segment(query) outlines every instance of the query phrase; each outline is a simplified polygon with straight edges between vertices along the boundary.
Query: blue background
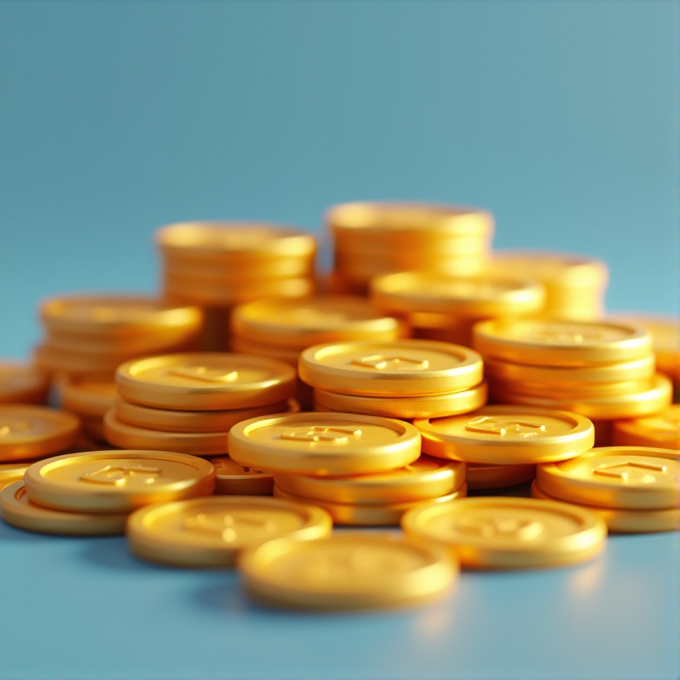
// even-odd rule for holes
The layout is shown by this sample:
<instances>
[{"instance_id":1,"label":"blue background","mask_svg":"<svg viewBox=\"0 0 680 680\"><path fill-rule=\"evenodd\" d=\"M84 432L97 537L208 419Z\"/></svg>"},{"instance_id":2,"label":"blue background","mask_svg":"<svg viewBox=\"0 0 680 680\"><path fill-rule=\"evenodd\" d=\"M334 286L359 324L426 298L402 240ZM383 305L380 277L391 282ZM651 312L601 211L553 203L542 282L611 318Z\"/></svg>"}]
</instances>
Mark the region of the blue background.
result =
<instances>
[{"instance_id":1,"label":"blue background","mask_svg":"<svg viewBox=\"0 0 680 680\"><path fill-rule=\"evenodd\" d=\"M456 202L489 208L497 218L496 246L559 248L603 257L611 268L608 308L679 312L678 234L680 9L677 2L583 2L0 2L0 355L26 357L39 337L34 308L43 296L72 291L156 291L159 273L151 235L160 224L190 219L266 219L320 231L321 213L330 204L347 200L406 199ZM238 574L162 570L133 560L121 539L59 539L29 535L0 524L0 678L164 678L294 678L678 680L680 546L675 535L612 537L601 560L569 569L511 574L464 574L456 593L441 603L404 613L334 616L276 614L250 604L238 590Z\"/></svg>"}]
</instances>

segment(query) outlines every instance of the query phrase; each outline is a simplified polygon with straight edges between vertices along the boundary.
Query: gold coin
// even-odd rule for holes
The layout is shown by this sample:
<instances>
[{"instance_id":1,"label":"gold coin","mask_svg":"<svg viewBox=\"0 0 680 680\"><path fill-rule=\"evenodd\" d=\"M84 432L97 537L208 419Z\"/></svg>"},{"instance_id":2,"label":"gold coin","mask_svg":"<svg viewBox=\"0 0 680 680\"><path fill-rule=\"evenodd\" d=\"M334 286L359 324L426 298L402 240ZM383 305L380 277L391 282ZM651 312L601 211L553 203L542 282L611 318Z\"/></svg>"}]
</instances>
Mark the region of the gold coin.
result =
<instances>
[{"instance_id":1,"label":"gold coin","mask_svg":"<svg viewBox=\"0 0 680 680\"><path fill-rule=\"evenodd\" d=\"M247 284L265 278L302 277L312 277L314 273L314 253L290 257L286 256L251 258L240 259L236 254L226 257L222 254L198 254L188 251L180 253L163 253L163 269L166 277L194 277L210 281L217 285L225 285L229 287Z\"/></svg>"},{"instance_id":2,"label":"gold coin","mask_svg":"<svg viewBox=\"0 0 680 680\"><path fill-rule=\"evenodd\" d=\"M612 427L612 442L615 445L653 447L669 449L680 449L680 404L672 404L658 413L637 419L614 421Z\"/></svg>"},{"instance_id":3,"label":"gold coin","mask_svg":"<svg viewBox=\"0 0 680 680\"><path fill-rule=\"evenodd\" d=\"M80 423L72 413L41 406L13 404L2 404L0 408L0 461L27 460L43 457L65 450L76 442L80 429Z\"/></svg>"},{"instance_id":4,"label":"gold coin","mask_svg":"<svg viewBox=\"0 0 680 680\"><path fill-rule=\"evenodd\" d=\"M42 404L46 401L49 389L49 382L48 377L45 373L30 365L5 361L1 361L0 366L0 404L9 403Z\"/></svg>"},{"instance_id":5,"label":"gold coin","mask_svg":"<svg viewBox=\"0 0 680 680\"><path fill-rule=\"evenodd\" d=\"M343 531L315 541L303 541L292 538L277 539L243 551L239 557L238 564L249 593L257 598L278 606L313 609L345 609L372 608L423 602L442 595L450 589L458 572L457 562L452 561L439 547L417 543L406 537L391 533Z\"/></svg>"},{"instance_id":6,"label":"gold coin","mask_svg":"<svg viewBox=\"0 0 680 680\"><path fill-rule=\"evenodd\" d=\"M61 375L57 382L62 408L83 416L89 416L101 419L106 411L110 409L114 404L117 394L115 382L110 375L94 375L72 376Z\"/></svg>"},{"instance_id":7,"label":"gold coin","mask_svg":"<svg viewBox=\"0 0 680 680\"><path fill-rule=\"evenodd\" d=\"M230 347L233 352L238 352L246 354L268 357L284 362L292 366L297 370L301 350L290 349L270 343L263 343L233 335L231 339Z\"/></svg>"},{"instance_id":8,"label":"gold coin","mask_svg":"<svg viewBox=\"0 0 680 680\"><path fill-rule=\"evenodd\" d=\"M648 332L640 326L618 322L573 322L538 320L506 320L499 319L481 322L475 326L473 332L475 349L485 356L517 363L546 366L583 366L591 364L608 364L631 361L643 358L651 353L651 338Z\"/></svg>"},{"instance_id":9,"label":"gold coin","mask_svg":"<svg viewBox=\"0 0 680 680\"><path fill-rule=\"evenodd\" d=\"M568 565L589 560L602 552L607 532L605 523L598 515L587 509L555 501L506 497L480 497L460 500L454 503L425 506L408 511L401 520L402 528L408 536L442 546L458 557L463 566L478 568L521 568Z\"/></svg>"},{"instance_id":10,"label":"gold coin","mask_svg":"<svg viewBox=\"0 0 680 680\"><path fill-rule=\"evenodd\" d=\"M315 477L283 473L275 475L275 482L281 491L310 499L315 499L347 504L382 505L388 503L401 503L431 499L449 494L461 487L465 481L465 467L462 463L437 459L422 454L418 459L405 466L385 472L344 477Z\"/></svg>"},{"instance_id":11,"label":"gold coin","mask_svg":"<svg viewBox=\"0 0 680 680\"><path fill-rule=\"evenodd\" d=\"M672 381L662 374L656 374L648 387L642 391L629 393L579 396L559 392L554 396L537 396L511 392L498 388L492 382L491 391L493 398L497 402L543 408L573 411L589 418L602 420L611 419L633 418L658 413L671 404L672 396Z\"/></svg>"},{"instance_id":12,"label":"gold coin","mask_svg":"<svg viewBox=\"0 0 680 680\"><path fill-rule=\"evenodd\" d=\"M497 396L498 403L516 403L511 396L515 394L523 396L540 398L557 394L562 401L572 403L582 400L605 398L614 398L627 395L646 392L653 388L654 384L653 378L611 383L556 383L521 381L504 381L496 379L491 379L492 393ZM568 409L580 412L578 408L570 408ZM510 395L509 399L504 395Z\"/></svg>"},{"instance_id":13,"label":"gold coin","mask_svg":"<svg viewBox=\"0 0 680 680\"><path fill-rule=\"evenodd\" d=\"M0 515L4 521L18 528L29 531L41 533L61 535L109 535L124 534L128 513L108 514L89 514L77 512L68 512L43 507L30 501L23 481L17 481L5 487L0 492Z\"/></svg>"},{"instance_id":14,"label":"gold coin","mask_svg":"<svg viewBox=\"0 0 680 680\"><path fill-rule=\"evenodd\" d=\"M530 464L572 458L590 449L594 441L594 427L588 419L575 413L525 407L497 405L484 407L473 413L436 419L416 419L413 424L421 431L423 451L434 456L468 462L496 464Z\"/></svg>"},{"instance_id":15,"label":"gold coin","mask_svg":"<svg viewBox=\"0 0 680 680\"><path fill-rule=\"evenodd\" d=\"M241 548L284 536L294 536L301 540L312 540L321 538L331 533L332 523L330 516L320 508L293 503L278 499L247 496L216 496L162 504L156 504L136 511L129 518L127 528L130 549L138 556L156 562L180 566L206 567L231 566Z\"/></svg>"},{"instance_id":16,"label":"gold coin","mask_svg":"<svg viewBox=\"0 0 680 680\"><path fill-rule=\"evenodd\" d=\"M296 414L251 419L235 425L229 432L229 454L234 460L250 467L272 471L319 475L346 475L376 472L398 468L413 462L420 454L420 435L414 426L405 422L381 417L336 413L300 413Z\"/></svg>"},{"instance_id":17,"label":"gold coin","mask_svg":"<svg viewBox=\"0 0 680 680\"><path fill-rule=\"evenodd\" d=\"M619 446L593 449L572 460L538 466L536 479L538 484L547 494L565 501L610 508L631 509L666 509L680 505L680 452L665 449L633 446Z\"/></svg>"},{"instance_id":18,"label":"gold coin","mask_svg":"<svg viewBox=\"0 0 680 680\"><path fill-rule=\"evenodd\" d=\"M0 464L0 489L14 482L23 480L23 478L25 471L29 466L29 464L13 463L7 464Z\"/></svg>"},{"instance_id":19,"label":"gold coin","mask_svg":"<svg viewBox=\"0 0 680 680\"><path fill-rule=\"evenodd\" d=\"M29 499L42 506L69 511L101 513L124 512L152 503L178 500L212 493L215 485L215 470L211 463L196 456L160 451L114 450L57 456L34 464L26 471L24 478Z\"/></svg>"},{"instance_id":20,"label":"gold coin","mask_svg":"<svg viewBox=\"0 0 680 680\"><path fill-rule=\"evenodd\" d=\"M221 410L250 408L283 401L293 396L296 378L295 371L289 366L273 359L230 353L206 353L166 355L129 362L119 367L116 374L116 383L120 396L127 401L147 406L177 410Z\"/></svg>"},{"instance_id":21,"label":"gold coin","mask_svg":"<svg viewBox=\"0 0 680 680\"><path fill-rule=\"evenodd\" d=\"M241 465L228 456L210 457L210 462L214 465L216 472L216 481L215 494L222 495L272 496L274 481L273 474Z\"/></svg>"},{"instance_id":22,"label":"gold coin","mask_svg":"<svg viewBox=\"0 0 680 680\"><path fill-rule=\"evenodd\" d=\"M318 345L305 349L300 356L299 375L302 380L314 387L331 391L368 396L392 396L396 394L409 397L448 393L471 388L482 381L482 361L480 356L472 350L460 346L424 340L401 340L392 342L378 343L360 342Z\"/></svg>"},{"instance_id":23,"label":"gold coin","mask_svg":"<svg viewBox=\"0 0 680 680\"><path fill-rule=\"evenodd\" d=\"M536 474L536 466L519 464L511 465L500 465L476 463L467 463L466 468L466 482L469 490L487 490L510 487L523 484L534 479Z\"/></svg>"},{"instance_id":24,"label":"gold coin","mask_svg":"<svg viewBox=\"0 0 680 680\"><path fill-rule=\"evenodd\" d=\"M105 374L112 375L118 366L131 358L135 354L113 355L105 353L98 353L74 351L52 347L46 344L35 346L33 355L36 365L47 372L63 372L74 375Z\"/></svg>"},{"instance_id":25,"label":"gold coin","mask_svg":"<svg viewBox=\"0 0 680 680\"><path fill-rule=\"evenodd\" d=\"M369 301L361 297L339 296L319 296L301 300L260 300L235 307L232 316L232 333L257 342L271 343L274 338L277 345L301 350L315 344L343 341L391 341L407 335L409 331L403 322L380 313Z\"/></svg>"},{"instance_id":26,"label":"gold coin","mask_svg":"<svg viewBox=\"0 0 680 680\"><path fill-rule=\"evenodd\" d=\"M622 533L653 533L680 530L680 508L675 508L659 510L627 510L603 508L592 506L582 505L587 509L591 510L601 517L607 525L609 532ZM531 487L531 494L533 498L549 500L559 500L545 493L538 485L535 480Z\"/></svg>"}]
</instances>

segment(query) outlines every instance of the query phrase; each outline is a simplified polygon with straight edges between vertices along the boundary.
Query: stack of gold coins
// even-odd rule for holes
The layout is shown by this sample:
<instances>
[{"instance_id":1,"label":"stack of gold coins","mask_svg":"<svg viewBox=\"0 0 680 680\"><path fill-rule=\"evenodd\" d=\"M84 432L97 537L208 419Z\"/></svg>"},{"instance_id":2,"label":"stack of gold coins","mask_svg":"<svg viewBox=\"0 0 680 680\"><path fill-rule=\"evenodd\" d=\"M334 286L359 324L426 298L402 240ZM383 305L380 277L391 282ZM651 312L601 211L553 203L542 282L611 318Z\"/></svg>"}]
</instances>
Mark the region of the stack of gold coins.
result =
<instances>
[{"instance_id":1,"label":"stack of gold coins","mask_svg":"<svg viewBox=\"0 0 680 680\"><path fill-rule=\"evenodd\" d=\"M530 276L544 284L546 292L544 315L556 318L590 320L599 318L604 312L604 297L608 281L608 268L604 262L587 256L556 252L497 250L493 252L488 271L499 276L522 277Z\"/></svg>"},{"instance_id":2,"label":"stack of gold coins","mask_svg":"<svg viewBox=\"0 0 680 680\"><path fill-rule=\"evenodd\" d=\"M487 263L493 232L493 218L489 213L478 209L451 205L408 203L351 203L333 206L326 214L326 222L332 236L334 248L334 269L331 275L331 288L332 292L365 293L372 277L378 274L416 270L459 276L479 273Z\"/></svg>"},{"instance_id":3,"label":"stack of gold coins","mask_svg":"<svg viewBox=\"0 0 680 680\"><path fill-rule=\"evenodd\" d=\"M370 297L376 307L388 313L404 316L413 328L415 337L450 342L466 346L472 346L472 329L475 323L486 319L522 317L538 314L543 308L545 295L543 285L535 281L491 276L453 277L429 272L406 272L376 276L372 280L370 286Z\"/></svg>"},{"instance_id":4,"label":"stack of gold coins","mask_svg":"<svg viewBox=\"0 0 680 680\"><path fill-rule=\"evenodd\" d=\"M146 505L211 494L215 485L215 470L209 462L196 457L160 451L143 451L128 450L89 452L53 457L32 465L25 470L23 479L4 487L0 493L0 514L5 521L22 529L43 533L69 535L95 535L122 534L129 514L132 510Z\"/></svg>"},{"instance_id":5,"label":"stack of gold coins","mask_svg":"<svg viewBox=\"0 0 680 680\"><path fill-rule=\"evenodd\" d=\"M612 429L612 445L637 446L678 450L680 446L680 405L674 404L656 414L641 418L629 419L614 421Z\"/></svg>"},{"instance_id":6,"label":"stack of gold coins","mask_svg":"<svg viewBox=\"0 0 680 680\"><path fill-rule=\"evenodd\" d=\"M597 446L610 444L612 420L637 417L659 412L671 402L672 385L668 377L654 373L654 357L649 333L642 327L621 322L576 322L541 320L494 320L478 323L474 329L474 346L484 358L486 376L489 382L492 399L497 403L518 404L572 411L587 416L595 423Z\"/></svg>"},{"instance_id":7,"label":"stack of gold coins","mask_svg":"<svg viewBox=\"0 0 680 680\"><path fill-rule=\"evenodd\" d=\"M473 411L486 403L486 384L482 382L482 359L474 350L448 343L424 340L400 340L391 342L355 342L315 345L301 353L299 368L300 378L314 389L315 410L362 414L405 419L442 416Z\"/></svg>"},{"instance_id":8,"label":"stack of gold coins","mask_svg":"<svg viewBox=\"0 0 680 680\"><path fill-rule=\"evenodd\" d=\"M326 510L337 524L354 525L395 525L406 510L426 502L443 502L465 496L465 466L420 456L420 434L411 424L388 418L340 413L301 413L293 415L257 418L242 422L229 432L230 456L240 463L274 472L274 496L318 506Z\"/></svg>"},{"instance_id":9,"label":"stack of gold coins","mask_svg":"<svg viewBox=\"0 0 680 680\"><path fill-rule=\"evenodd\" d=\"M237 422L260 415L285 412L296 408L289 401L295 389L296 372L285 363L272 359L241 354L202 353L166 355L129 362L120 366L116 374L116 385L119 398L104 417L104 432L108 443L128 449L164 450L203 456L227 454L227 433Z\"/></svg>"},{"instance_id":10,"label":"stack of gold coins","mask_svg":"<svg viewBox=\"0 0 680 680\"><path fill-rule=\"evenodd\" d=\"M95 374L87 375L72 375L62 374L57 378L56 385L62 408L75 414L80 420L83 434L96 442L105 442L103 419L106 411L113 407L117 394L115 382L112 376Z\"/></svg>"},{"instance_id":11,"label":"stack of gold coins","mask_svg":"<svg viewBox=\"0 0 680 680\"><path fill-rule=\"evenodd\" d=\"M229 350L229 312L235 305L264 298L299 298L311 295L315 288L314 270L316 243L312 235L274 225L231 222L190 222L170 225L159 229L156 234L156 240L162 259L162 287L166 299L199 305L204 309L207 321L201 348L207 350Z\"/></svg>"},{"instance_id":12,"label":"stack of gold coins","mask_svg":"<svg viewBox=\"0 0 680 680\"><path fill-rule=\"evenodd\" d=\"M617 446L611 447L595 448L573 460L537 466L537 476L532 488L532 495L539 498L555 499L595 511L604 519L610 531L629 533L643 533L663 531L672 531L680 529L680 451L636 446Z\"/></svg>"},{"instance_id":13,"label":"stack of gold coins","mask_svg":"<svg viewBox=\"0 0 680 680\"><path fill-rule=\"evenodd\" d=\"M45 404L49 391L49 379L47 374L34 366L13 361L3 360L0 364L0 404L11 403L38 404Z\"/></svg>"},{"instance_id":14,"label":"stack of gold coins","mask_svg":"<svg viewBox=\"0 0 680 680\"><path fill-rule=\"evenodd\" d=\"M45 341L35 349L36 364L45 370L75 376L90 374L113 375L118 365L134 358L172 351L183 351L192 349L201 330L202 316L200 310L192 306L178 306L139 296L74 296L49 299L43 302L40 311L41 321L46 331Z\"/></svg>"}]
</instances>

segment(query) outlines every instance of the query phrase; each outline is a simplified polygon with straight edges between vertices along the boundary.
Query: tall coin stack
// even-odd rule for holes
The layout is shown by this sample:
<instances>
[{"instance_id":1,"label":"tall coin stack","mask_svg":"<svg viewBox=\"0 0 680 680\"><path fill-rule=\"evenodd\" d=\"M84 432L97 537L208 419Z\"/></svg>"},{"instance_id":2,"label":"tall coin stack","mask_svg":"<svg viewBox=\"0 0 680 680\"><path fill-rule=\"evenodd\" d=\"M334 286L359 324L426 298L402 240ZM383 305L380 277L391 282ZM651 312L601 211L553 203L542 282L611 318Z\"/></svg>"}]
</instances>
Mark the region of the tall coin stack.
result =
<instances>
[{"instance_id":1,"label":"tall coin stack","mask_svg":"<svg viewBox=\"0 0 680 680\"><path fill-rule=\"evenodd\" d=\"M311 295L315 288L314 271L316 244L313 235L272 225L231 222L189 222L166 226L156 231L156 240L162 259L162 285L164 296L170 300L187 302L198 305L204 310L207 320L202 345L203 350L229 350L229 318L231 309L238 304L264 298L299 298Z\"/></svg>"}]
</instances>

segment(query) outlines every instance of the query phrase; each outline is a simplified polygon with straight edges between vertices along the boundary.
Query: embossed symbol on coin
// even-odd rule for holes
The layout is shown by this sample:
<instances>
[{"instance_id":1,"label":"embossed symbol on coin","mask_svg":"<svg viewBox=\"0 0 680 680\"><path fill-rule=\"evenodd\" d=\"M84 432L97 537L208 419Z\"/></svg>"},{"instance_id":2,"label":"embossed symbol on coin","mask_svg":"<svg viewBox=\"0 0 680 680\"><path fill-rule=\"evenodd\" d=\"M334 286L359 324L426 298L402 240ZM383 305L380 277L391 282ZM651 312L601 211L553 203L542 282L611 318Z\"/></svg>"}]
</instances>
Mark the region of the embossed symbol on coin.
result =
<instances>
[{"instance_id":1,"label":"embossed symbol on coin","mask_svg":"<svg viewBox=\"0 0 680 680\"><path fill-rule=\"evenodd\" d=\"M513 434L523 438L534 437L546 432L546 426L542 424L508 418L484 416L480 416L471 420L466 424L465 429L469 431L502 436Z\"/></svg>"},{"instance_id":2,"label":"embossed symbol on coin","mask_svg":"<svg viewBox=\"0 0 680 680\"><path fill-rule=\"evenodd\" d=\"M352 364L366 368L371 368L377 370L395 371L422 370L428 368L430 362L426 359L421 359L406 357L377 354L378 355L371 355L357 359L352 360Z\"/></svg>"},{"instance_id":3,"label":"embossed symbol on coin","mask_svg":"<svg viewBox=\"0 0 680 680\"><path fill-rule=\"evenodd\" d=\"M5 437L20 434L24 434L30 432L32 429L32 423L28 420L21 420L11 419L9 420L0 420L0 437Z\"/></svg>"},{"instance_id":4,"label":"embossed symbol on coin","mask_svg":"<svg viewBox=\"0 0 680 680\"><path fill-rule=\"evenodd\" d=\"M301 441L312 443L321 443L346 444L350 442L350 438L356 439L361 436L362 432L359 428L353 428L315 426L302 426L285 429L281 433L281 438L286 440Z\"/></svg>"},{"instance_id":5,"label":"embossed symbol on coin","mask_svg":"<svg viewBox=\"0 0 680 680\"><path fill-rule=\"evenodd\" d=\"M218 384L233 382L238 378L238 371L231 371L225 372L224 370L202 366L189 366L187 367L177 367L169 369L167 373L174 376L191 379L202 382Z\"/></svg>"},{"instance_id":6,"label":"embossed symbol on coin","mask_svg":"<svg viewBox=\"0 0 680 680\"><path fill-rule=\"evenodd\" d=\"M137 481L143 484L153 484L156 478L162 475L162 471L159 467L137 466L125 466L107 465L98 470L83 474L80 478L81 481L115 486L124 486L130 481Z\"/></svg>"},{"instance_id":7,"label":"embossed symbol on coin","mask_svg":"<svg viewBox=\"0 0 680 680\"><path fill-rule=\"evenodd\" d=\"M604 476L614 479L618 479L623 482L630 482L653 483L657 480L657 476L650 474L650 471L664 475L667 471L667 466L662 464L652 464L636 462L601 464L592 470L592 474Z\"/></svg>"},{"instance_id":8,"label":"embossed symbol on coin","mask_svg":"<svg viewBox=\"0 0 680 680\"><path fill-rule=\"evenodd\" d=\"M487 538L500 537L528 541L537 538L543 531L543 524L537 520L501 517L461 517L455 521L455 529L461 532Z\"/></svg>"},{"instance_id":9,"label":"embossed symbol on coin","mask_svg":"<svg viewBox=\"0 0 680 680\"><path fill-rule=\"evenodd\" d=\"M252 538L257 538L272 534L277 531L277 525L275 521L252 516L242 512L225 514L221 513L199 513L192 517L187 517L184 521L184 529L204 533L221 539L226 542L230 543L245 535Z\"/></svg>"}]
</instances>

